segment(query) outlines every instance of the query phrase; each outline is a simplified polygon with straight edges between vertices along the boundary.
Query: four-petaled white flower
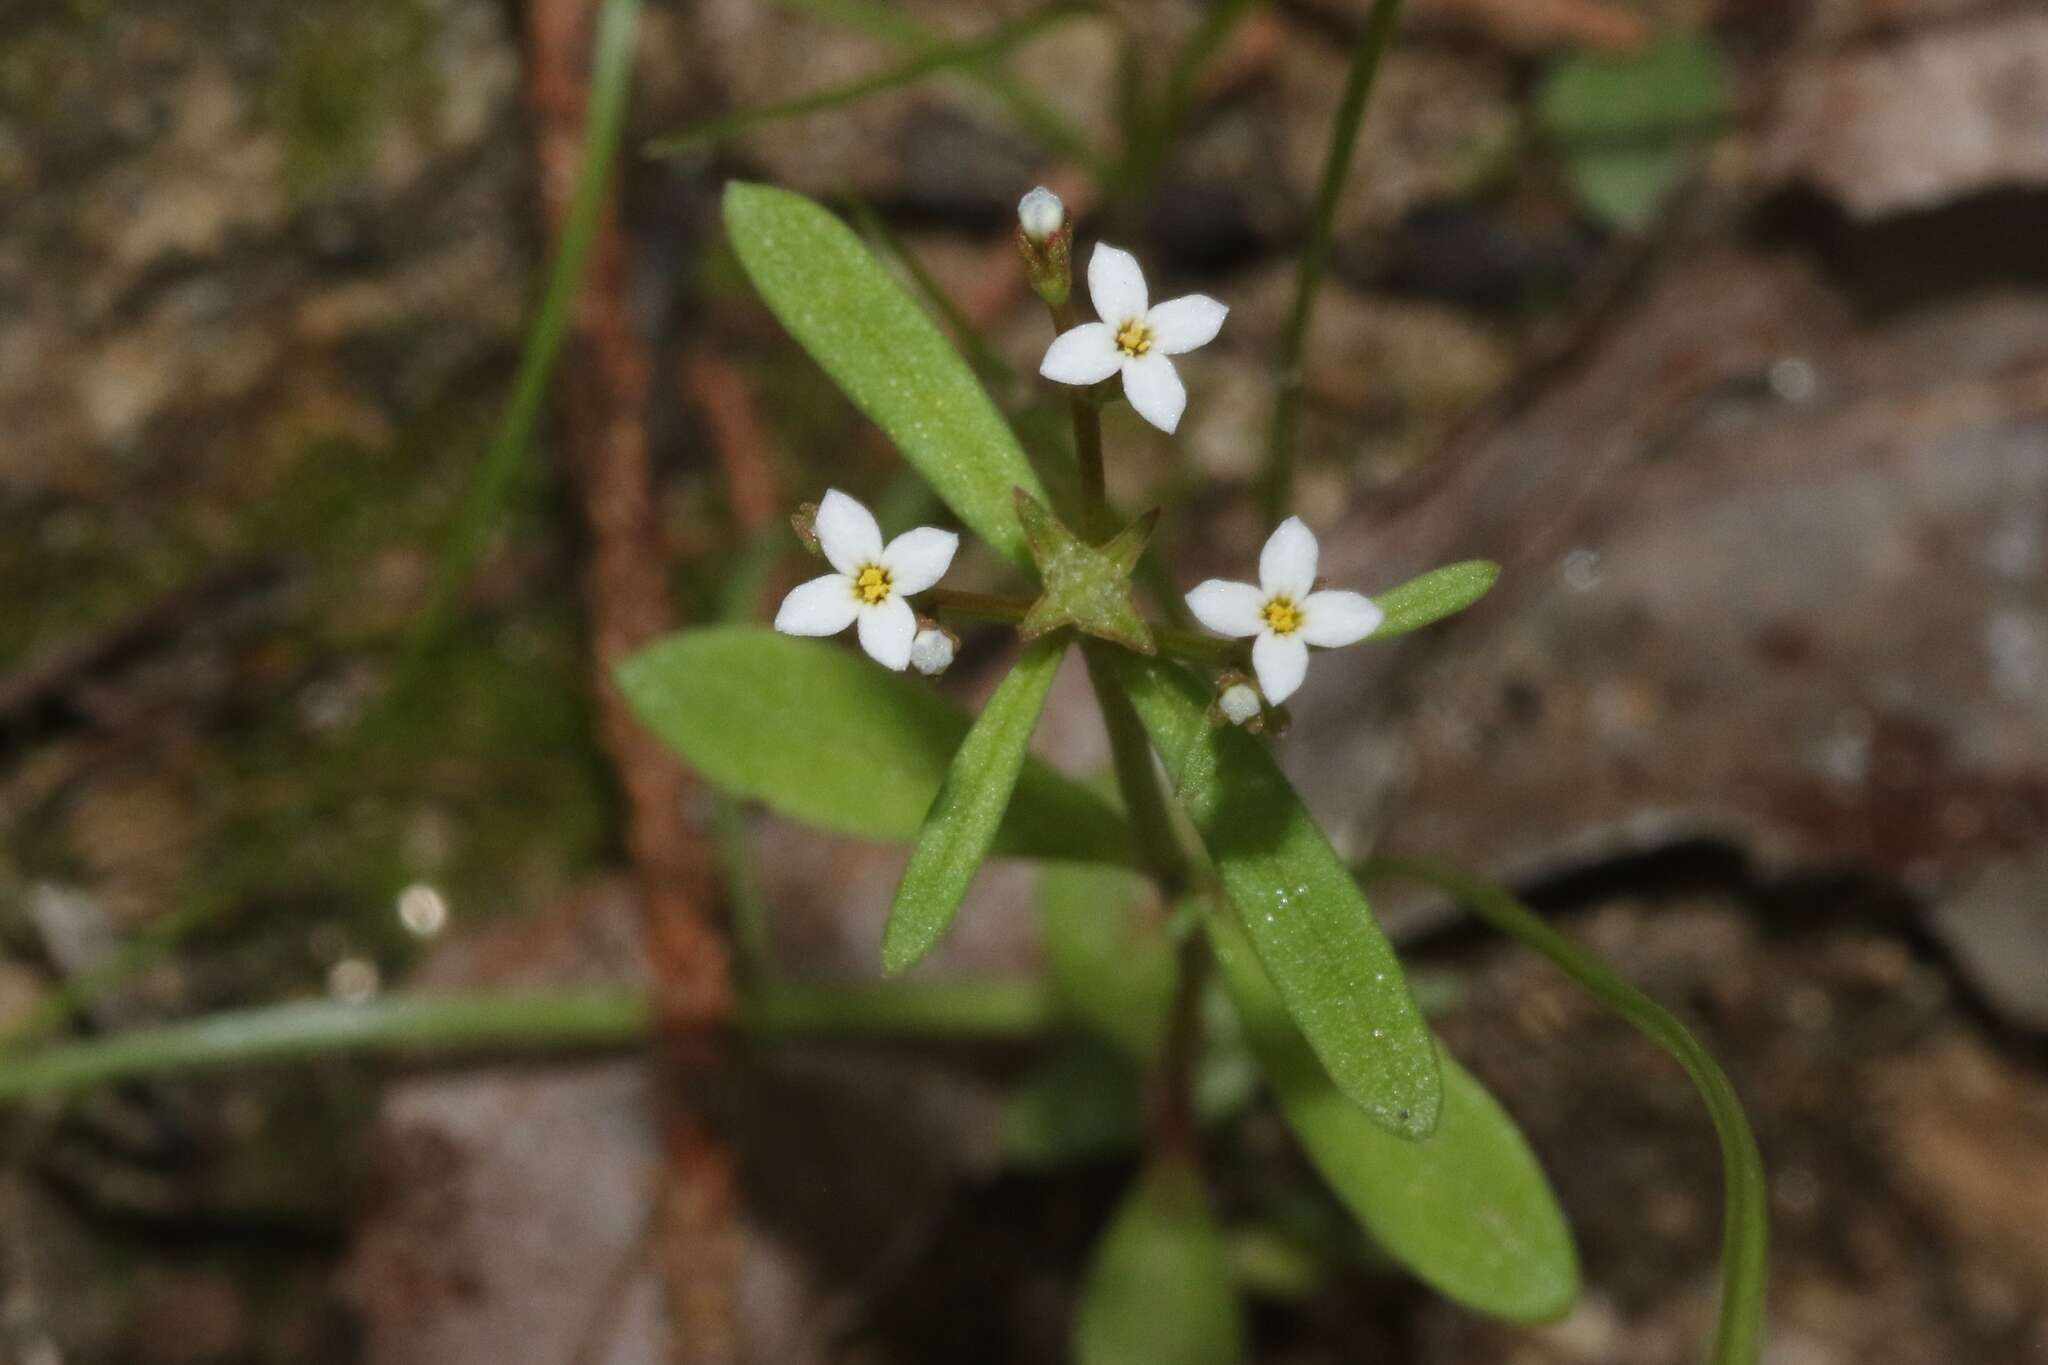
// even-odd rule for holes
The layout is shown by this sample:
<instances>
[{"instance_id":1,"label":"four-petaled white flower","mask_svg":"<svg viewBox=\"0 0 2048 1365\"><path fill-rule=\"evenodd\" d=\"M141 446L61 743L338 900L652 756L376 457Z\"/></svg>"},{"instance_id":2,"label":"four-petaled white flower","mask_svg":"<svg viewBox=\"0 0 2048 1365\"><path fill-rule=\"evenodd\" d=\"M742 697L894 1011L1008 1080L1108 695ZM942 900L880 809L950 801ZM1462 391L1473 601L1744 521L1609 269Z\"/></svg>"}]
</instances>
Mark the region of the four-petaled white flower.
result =
<instances>
[{"instance_id":1,"label":"four-petaled white flower","mask_svg":"<svg viewBox=\"0 0 2048 1365\"><path fill-rule=\"evenodd\" d=\"M1189 607L1203 625L1220 634L1239 638L1257 636L1252 651L1253 668L1268 701L1277 706L1300 687L1308 667L1308 646L1331 648L1352 644L1370 635L1383 621L1383 612L1367 596L1345 590L1314 590L1319 552L1317 538L1298 517L1290 517L1273 532L1260 553L1258 586L1215 579L1205 581L1185 596Z\"/></svg>"},{"instance_id":2,"label":"four-petaled white flower","mask_svg":"<svg viewBox=\"0 0 2048 1365\"><path fill-rule=\"evenodd\" d=\"M1175 430L1186 405L1186 391L1169 357L1198 348L1215 338L1229 310L1222 303L1203 295L1189 295L1151 306L1141 268L1129 253L1098 242L1088 265L1088 287L1099 321L1076 326L1054 339L1041 364L1042 376L1072 385L1092 385L1121 372L1126 397L1140 416L1168 434Z\"/></svg>"},{"instance_id":3,"label":"four-petaled white flower","mask_svg":"<svg viewBox=\"0 0 2048 1365\"><path fill-rule=\"evenodd\" d=\"M857 622L860 645L875 661L900 672L910 663L918 628L916 615L904 598L932 587L948 569L958 546L958 534L926 526L904 532L884 546L875 518L862 503L835 489L828 491L818 508L814 524L819 547L836 572L810 580L791 591L781 605L774 623L776 630L800 636L832 636Z\"/></svg>"}]
</instances>

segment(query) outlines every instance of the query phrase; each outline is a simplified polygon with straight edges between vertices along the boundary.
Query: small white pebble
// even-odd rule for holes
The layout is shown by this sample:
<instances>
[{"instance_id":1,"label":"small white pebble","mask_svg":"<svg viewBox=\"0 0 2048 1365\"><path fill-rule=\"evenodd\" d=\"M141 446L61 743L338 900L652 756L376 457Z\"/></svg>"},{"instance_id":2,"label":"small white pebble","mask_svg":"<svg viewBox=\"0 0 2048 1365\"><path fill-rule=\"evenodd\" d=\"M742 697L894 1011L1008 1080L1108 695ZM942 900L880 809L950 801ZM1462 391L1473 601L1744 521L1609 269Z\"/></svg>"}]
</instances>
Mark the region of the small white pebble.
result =
<instances>
[{"instance_id":1,"label":"small white pebble","mask_svg":"<svg viewBox=\"0 0 2048 1365\"><path fill-rule=\"evenodd\" d=\"M422 938L435 937L445 928L448 918L448 906L445 898L436 888L424 883L414 883L402 889L397 902L397 912L402 925L411 933Z\"/></svg>"},{"instance_id":2,"label":"small white pebble","mask_svg":"<svg viewBox=\"0 0 2048 1365\"><path fill-rule=\"evenodd\" d=\"M376 964L367 959L350 956L334 964L328 975L328 987L330 995L340 1002L354 1004L364 1003L378 994L381 983L381 974Z\"/></svg>"}]
</instances>

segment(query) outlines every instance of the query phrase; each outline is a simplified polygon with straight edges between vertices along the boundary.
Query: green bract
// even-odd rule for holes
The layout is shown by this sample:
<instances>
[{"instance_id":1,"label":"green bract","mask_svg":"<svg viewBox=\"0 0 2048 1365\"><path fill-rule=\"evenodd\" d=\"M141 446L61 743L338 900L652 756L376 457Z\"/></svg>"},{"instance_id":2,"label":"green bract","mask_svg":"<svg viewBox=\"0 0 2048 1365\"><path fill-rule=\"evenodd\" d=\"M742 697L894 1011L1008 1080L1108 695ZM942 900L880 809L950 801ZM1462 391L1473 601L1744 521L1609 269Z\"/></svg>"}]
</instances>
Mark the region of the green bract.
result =
<instances>
[{"instance_id":1,"label":"green bract","mask_svg":"<svg viewBox=\"0 0 2048 1365\"><path fill-rule=\"evenodd\" d=\"M1445 1100L1437 1131L1424 1142L1405 1141L1369 1121L1332 1086L1316 1058L1301 1038L1241 932L1223 919L1211 918L1211 938L1245 1033L1290 1125L1333 1191L1388 1252L1445 1295L1482 1312L1513 1320L1547 1320L1564 1314L1579 1292L1577 1260L1569 1228L1541 1168L1513 1122L1478 1082L1439 1046Z\"/></svg>"},{"instance_id":2,"label":"green bract","mask_svg":"<svg viewBox=\"0 0 2048 1365\"><path fill-rule=\"evenodd\" d=\"M861 412L883 430L963 523L1021 568L1031 562L1015 515L1013 489L1021 488L1043 499L1043 489L1015 438L962 359L913 300L840 220L805 197L769 186L739 182L729 184L723 201L726 226L741 265L775 315Z\"/></svg>"},{"instance_id":3,"label":"green bract","mask_svg":"<svg viewBox=\"0 0 2048 1365\"><path fill-rule=\"evenodd\" d=\"M641 720L710 782L736 795L759 800L780 814L824 829L880 841L907 842L917 835L970 724L966 714L927 686L826 642L784 636L760 627L717 627L680 632L634 656L619 669L618 684ZM1124 863L1133 858L1127 826L1111 804L1038 761L1026 759L991 853Z\"/></svg>"},{"instance_id":4,"label":"green bract","mask_svg":"<svg viewBox=\"0 0 2048 1365\"><path fill-rule=\"evenodd\" d=\"M956 754L926 816L888 917L882 950L884 970L892 973L908 968L930 951L956 914L979 865L987 856L1026 759L1027 746L1066 648L1067 636L1031 644L986 704Z\"/></svg>"},{"instance_id":5,"label":"green bract","mask_svg":"<svg viewBox=\"0 0 2048 1365\"><path fill-rule=\"evenodd\" d=\"M1214 727L1207 718L1208 693L1185 669L1163 661L1112 651L1110 657L1172 779L1179 801L1202 836L1225 890L1293 1017L1337 1087L1376 1121L1407 1138L1425 1138L1437 1125L1442 1098L1435 1046L1392 951L1352 878L1261 742L1236 727Z\"/></svg>"},{"instance_id":6,"label":"green bract","mask_svg":"<svg viewBox=\"0 0 2048 1365\"><path fill-rule=\"evenodd\" d=\"M1100 1243L1083 1292L1077 1325L1075 1358L1079 1365L1236 1365L1243 1357L1242 1330L1230 1279L1225 1247L1213 1220L1199 1176L1191 1164L1168 1158L1157 1162L1135 1185Z\"/></svg>"}]
</instances>

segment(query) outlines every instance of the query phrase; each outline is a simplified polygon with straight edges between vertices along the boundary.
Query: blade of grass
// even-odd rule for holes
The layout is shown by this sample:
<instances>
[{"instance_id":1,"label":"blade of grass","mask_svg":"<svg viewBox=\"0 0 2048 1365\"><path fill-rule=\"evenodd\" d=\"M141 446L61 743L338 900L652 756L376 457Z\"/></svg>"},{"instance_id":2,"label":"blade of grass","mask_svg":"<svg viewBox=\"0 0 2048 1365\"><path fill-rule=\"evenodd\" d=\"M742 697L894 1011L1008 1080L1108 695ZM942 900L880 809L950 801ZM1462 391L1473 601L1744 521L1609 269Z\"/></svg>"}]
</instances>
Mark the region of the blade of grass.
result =
<instances>
[{"instance_id":1,"label":"blade of grass","mask_svg":"<svg viewBox=\"0 0 2048 1365\"><path fill-rule=\"evenodd\" d=\"M900 65L874 75L768 105L734 111L648 143L645 154L654 157L672 156L726 139L757 127L845 105L956 67L972 69L1052 27L1074 19L1100 15L1099 7L1088 3L1059 3L1025 16L969 40L925 48Z\"/></svg>"},{"instance_id":2,"label":"blade of grass","mask_svg":"<svg viewBox=\"0 0 2048 1365\"><path fill-rule=\"evenodd\" d=\"M475 995L399 995L357 1004L313 1000L228 1013L44 1049L0 1062L0 1105L148 1076L209 1071L325 1057L425 1050L552 1050L626 1047L650 1036L651 1018L643 993L630 988ZM1049 989L1034 979L844 987L781 985L751 995L742 1006L742 1025L757 1038L855 1038L1005 1039L1038 1035L1056 1027L1057 1009Z\"/></svg>"},{"instance_id":3,"label":"blade of grass","mask_svg":"<svg viewBox=\"0 0 2048 1365\"><path fill-rule=\"evenodd\" d=\"M473 567L489 529L499 521L539 414L594 240L628 96L640 0L606 0L597 25L586 136L570 210L534 321L528 330L512 392L445 543L427 607L412 632L383 703L359 728L374 735L381 719L395 713L419 679L425 661L445 627L457 592ZM44 1035L133 977L216 917L223 907L211 897L167 919L103 966L66 982L38 1003L0 1043L2 1050ZM337 779L330 770L316 784L325 787Z\"/></svg>"},{"instance_id":4,"label":"blade of grass","mask_svg":"<svg viewBox=\"0 0 2048 1365\"><path fill-rule=\"evenodd\" d=\"M500 520L545 401L552 372L568 329L598 230L626 111L640 0L605 0L597 25L588 110L576 184L540 302L526 338L510 398L474 476L443 551L429 605L417 626L386 702L387 710L409 691L428 652L445 625L457 593L474 566L490 531Z\"/></svg>"},{"instance_id":5,"label":"blade of grass","mask_svg":"<svg viewBox=\"0 0 2048 1365\"><path fill-rule=\"evenodd\" d=\"M1560 933L1502 887L1443 865L1406 858L1374 858L1359 869L1362 879L1400 878L1424 882L1452 896L1501 932L1545 956L1581 986L1673 1057L1688 1074L1707 1108L1720 1143L1725 1183L1721 1305L1710 1365L1756 1365L1761 1353L1768 1266L1768 1202L1760 1152L1736 1091L1724 1071L1675 1016L1606 967L1597 957Z\"/></svg>"},{"instance_id":6,"label":"blade of grass","mask_svg":"<svg viewBox=\"0 0 2048 1365\"><path fill-rule=\"evenodd\" d=\"M1081 168L1099 182L1105 178L1108 166L1067 119L1006 73L996 60L986 60L961 66L956 74L985 88L1007 107L1016 123L1057 156ZM911 53L925 52L941 44L944 38L905 13L861 0L771 0L780 8L890 43Z\"/></svg>"},{"instance_id":7,"label":"blade of grass","mask_svg":"<svg viewBox=\"0 0 2048 1365\"><path fill-rule=\"evenodd\" d=\"M1348 176L1367 100L1400 11L1400 0L1376 0L1357 41L1331 134L1318 192L1297 273L1295 297L1276 370L1276 386L1265 483L1265 505L1269 521L1276 522L1290 512L1293 462L1303 384L1301 361L1315 297L1330 254L1336 206Z\"/></svg>"},{"instance_id":8,"label":"blade of grass","mask_svg":"<svg viewBox=\"0 0 2048 1365\"><path fill-rule=\"evenodd\" d=\"M1196 84L1204 69L1241 23L1270 0L1215 0L1204 12L1203 19L1177 55L1159 105L1153 115L1137 122L1121 180L1126 194L1140 193L1150 186L1182 124Z\"/></svg>"}]
</instances>

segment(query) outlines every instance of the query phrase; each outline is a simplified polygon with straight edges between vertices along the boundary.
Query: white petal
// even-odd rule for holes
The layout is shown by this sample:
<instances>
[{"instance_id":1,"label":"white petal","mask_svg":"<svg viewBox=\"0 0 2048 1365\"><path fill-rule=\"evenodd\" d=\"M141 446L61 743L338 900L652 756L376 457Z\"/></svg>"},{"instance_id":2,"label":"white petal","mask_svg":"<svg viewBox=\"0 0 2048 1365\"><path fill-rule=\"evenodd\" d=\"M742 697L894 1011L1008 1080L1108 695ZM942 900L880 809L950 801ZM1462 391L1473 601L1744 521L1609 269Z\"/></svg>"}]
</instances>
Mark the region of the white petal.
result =
<instances>
[{"instance_id":1,"label":"white petal","mask_svg":"<svg viewBox=\"0 0 2048 1365\"><path fill-rule=\"evenodd\" d=\"M1096 383L1116 373L1124 358L1115 343L1113 329L1105 322L1081 324L1058 336L1049 348L1041 364L1040 375L1058 382L1079 385Z\"/></svg>"},{"instance_id":2,"label":"white petal","mask_svg":"<svg viewBox=\"0 0 2048 1365\"><path fill-rule=\"evenodd\" d=\"M871 658L889 668L900 671L908 665L916 631L916 615L900 595L893 594L880 604L860 607L858 614L858 635L862 647Z\"/></svg>"},{"instance_id":3,"label":"white petal","mask_svg":"<svg viewBox=\"0 0 2048 1365\"><path fill-rule=\"evenodd\" d=\"M893 592L903 596L921 592L935 584L946 572L955 555L959 541L958 533L929 527L920 527L905 532L893 539L881 552L880 563L890 572Z\"/></svg>"},{"instance_id":4,"label":"white petal","mask_svg":"<svg viewBox=\"0 0 2048 1365\"><path fill-rule=\"evenodd\" d=\"M819 505L815 526L821 548L827 560L842 574L855 575L863 567L876 561L882 549L880 530L873 516L863 504L836 489L830 489Z\"/></svg>"},{"instance_id":5,"label":"white petal","mask_svg":"<svg viewBox=\"0 0 2048 1365\"><path fill-rule=\"evenodd\" d=\"M1186 404L1186 391L1170 359L1157 351L1126 361L1123 367L1123 384L1126 397L1139 415L1159 429L1170 434L1175 431Z\"/></svg>"},{"instance_id":6,"label":"white petal","mask_svg":"<svg viewBox=\"0 0 2048 1365\"><path fill-rule=\"evenodd\" d=\"M1299 604L1311 593L1317 570L1319 551L1317 538L1298 517L1289 517L1276 528L1262 549L1259 568L1261 586L1269 595L1286 597Z\"/></svg>"},{"instance_id":7,"label":"white petal","mask_svg":"<svg viewBox=\"0 0 2048 1365\"><path fill-rule=\"evenodd\" d=\"M1278 705L1297 690L1305 677L1309 657L1307 646L1298 635L1282 636L1267 632L1260 635L1252 649L1253 666L1262 690L1271 704Z\"/></svg>"},{"instance_id":8,"label":"white petal","mask_svg":"<svg viewBox=\"0 0 2048 1365\"><path fill-rule=\"evenodd\" d=\"M1169 355L1181 354L1207 344L1216 336L1229 310L1223 303L1204 295L1190 295L1164 302L1151 309L1146 320L1154 335L1154 349Z\"/></svg>"},{"instance_id":9,"label":"white petal","mask_svg":"<svg viewBox=\"0 0 2048 1365\"><path fill-rule=\"evenodd\" d=\"M858 601L852 581L846 575L834 573L815 578L793 589L784 599L775 618L774 629L784 633L805 636L830 636L838 633L853 623L858 611Z\"/></svg>"},{"instance_id":10,"label":"white petal","mask_svg":"<svg viewBox=\"0 0 2048 1365\"><path fill-rule=\"evenodd\" d=\"M1326 590L1310 594L1302 603L1303 618L1298 631L1306 643L1323 648L1341 647L1355 643L1369 636L1384 619L1384 612L1364 594L1339 590Z\"/></svg>"},{"instance_id":11,"label":"white petal","mask_svg":"<svg viewBox=\"0 0 2048 1365\"><path fill-rule=\"evenodd\" d=\"M1148 294L1142 271L1132 254L1099 242L1090 259L1088 270L1090 298L1099 318L1113 329L1125 322L1143 318L1148 310Z\"/></svg>"},{"instance_id":12,"label":"white petal","mask_svg":"<svg viewBox=\"0 0 2048 1365\"><path fill-rule=\"evenodd\" d=\"M1241 638L1258 634L1267 627L1262 614L1267 596L1253 585L1211 578L1186 594L1186 602L1197 619L1208 629L1219 634Z\"/></svg>"}]
</instances>

